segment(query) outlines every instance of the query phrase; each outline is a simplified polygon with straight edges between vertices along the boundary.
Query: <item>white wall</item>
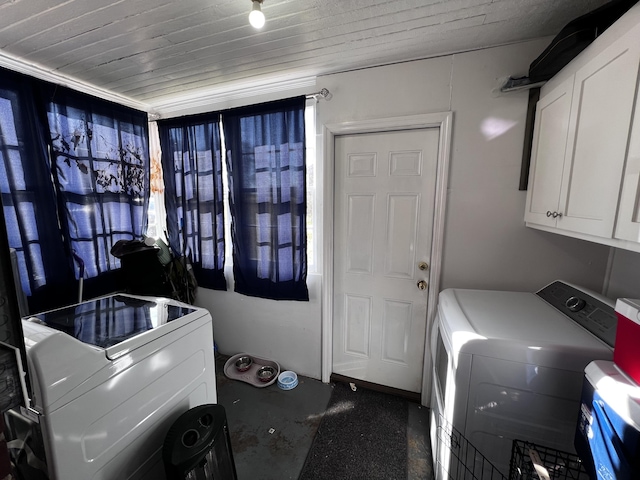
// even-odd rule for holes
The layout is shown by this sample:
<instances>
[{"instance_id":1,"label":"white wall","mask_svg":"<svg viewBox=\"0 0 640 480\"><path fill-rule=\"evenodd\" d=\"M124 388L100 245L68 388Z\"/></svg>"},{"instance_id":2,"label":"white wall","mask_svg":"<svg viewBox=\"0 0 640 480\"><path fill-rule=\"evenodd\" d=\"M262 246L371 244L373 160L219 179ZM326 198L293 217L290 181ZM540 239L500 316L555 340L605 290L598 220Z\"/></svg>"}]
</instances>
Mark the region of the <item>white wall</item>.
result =
<instances>
[{"instance_id":1,"label":"white wall","mask_svg":"<svg viewBox=\"0 0 640 480\"><path fill-rule=\"evenodd\" d=\"M526 192L518 191L528 93L497 95L494 91L501 78L527 71L529 63L549 44L546 39L536 41L437 58L320 77L317 81L318 88L328 88L332 94L331 101L321 101L318 105L318 126L352 121L447 111L454 113L451 165L445 235L442 287L490 288L532 291L559 277L601 292L606 272L609 248L526 228L523 219ZM197 303L210 309L214 320L214 334L221 353L229 354L246 352L276 360L284 367L315 378L321 378L321 273L309 277L310 303L269 301L242 296L231 292L216 292L200 289ZM486 120L510 126L502 134L490 139L481 132ZM229 274L228 279L232 290L232 279Z\"/></svg>"},{"instance_id":2,"label":"white wall","mask_svg":"<svg viewBox=\"0 0 640 480\"><path fill-rule=\"evenodd\" d=\"M450 168L442 283L442 288L453 287L533 291L558 278L565 279L601 292L610 248L582 241L538 231L524 227L525 191L518 191L528 96L527 92L500 94L497 90L501 80L511 75L526 73L530 63L548 44L549 38L535 41L396 65L364 70L318 78L318 86L328 88L334 96L332 100L318 105L319 124L326 124L452 110L453 114L452 154ZM494 134L504 128L505 132L492 138L483 133L483 126Z\"/></svg>"},{"instance_id":3,"label":"white wall","mask_svg":"<svg viewBox=\"0 0 640 480\"><path fill-rule=\"evenodd\" d=\"M453 62L452 83L452 109L454 113L453 141L445 238L442 288L455 287L533 291L558 278L564 279L601 292L610 248L536 230L524 227L525 191L518 191L528 92L500 94L490 92L499 78L527 70L530 62L546 46L546 42L531 42L524 44L456 55Z\"/></svg>"},{"instance_id":4,"label":"white wall","mask_svg":"<svg viewBox=\"0 0 640 480\"><path fill-rule=\"evenodd\" d=\"M614 299L621 298L640 298L640 253L618 249L612 249L610 268L610 273L604 293L607 297Z\"/></svg>"},{"instance_id":5,"label":"white wall","mask_svg":"<svg viewBox=\"0 0 640 480\"><path fill-rule=\"evenodd\" d=\"M321 334L320 328L321 302L321 275L308 275L309 302L283 301L267 300L238 294L233 291L233 276L229 270L226 274L228 288L227 292L199 289L196 303L210 311L213 319L214 337L220 353L231 355L242 352L277 361L282 369L295 371L300 374L314 378L321 378L320 368Z\"/></svg>"}]
</instances>

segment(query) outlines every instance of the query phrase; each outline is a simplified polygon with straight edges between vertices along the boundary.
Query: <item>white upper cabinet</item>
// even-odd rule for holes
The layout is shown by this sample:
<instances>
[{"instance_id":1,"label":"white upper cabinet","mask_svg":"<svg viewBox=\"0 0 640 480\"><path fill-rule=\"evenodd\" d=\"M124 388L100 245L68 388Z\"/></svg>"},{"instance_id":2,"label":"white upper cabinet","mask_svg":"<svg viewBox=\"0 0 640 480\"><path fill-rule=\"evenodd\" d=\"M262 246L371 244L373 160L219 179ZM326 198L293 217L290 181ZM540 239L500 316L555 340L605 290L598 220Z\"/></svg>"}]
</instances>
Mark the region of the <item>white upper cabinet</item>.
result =
<instances>
[{"instance_id":1,"label":"white upper cabinet","mask_svg":"<svg viewBox=\"0 0 640 480\"><path fill-rule=\"evenodd\" d=\"M530 171L525 217L525 221L542 225L555 226L560 214L558 213L562 178L567 142L573 87L573 77L570 77L542 97L537 103Z\"/></svg>"},{"instance_id":2,"label":"white upper cabinet","mask_svg":"<svg viewBox=\"0 0 640 480\"><path fill-rule=\"evenodd\" d=\"M636 106L628 148L626 166L623 178L621 195L616 227L614 235L616 239L626 240L640 244L640 107L640 103L636 99Z\"/></svg>"},{"instance_id":3,"label":"white upper cabinet","mask_svg":"<svg viewBox=\"0 0 640 480\"><path fill-rule=\"evenodd\" d=\"M537 107L525 217L526 225L606 244L640 251L640 107L638 103L638 86L640 63L640 4L620 20L621 26L615 24L543 87Z\"/></svg>"},{"instance_id":4,"label":"white upper cabinet","mask_svg":"<svg viewBox=\"0 0 640 480\"><path fill-rule=\"evenodd\" d=\"M640 37L632 44L619 40L575 73L574 100L572 104L567 147L560 198L561 228L582 233L611 238L613 232L635 96L640 58Z\"/></svg>"}]
</instances>

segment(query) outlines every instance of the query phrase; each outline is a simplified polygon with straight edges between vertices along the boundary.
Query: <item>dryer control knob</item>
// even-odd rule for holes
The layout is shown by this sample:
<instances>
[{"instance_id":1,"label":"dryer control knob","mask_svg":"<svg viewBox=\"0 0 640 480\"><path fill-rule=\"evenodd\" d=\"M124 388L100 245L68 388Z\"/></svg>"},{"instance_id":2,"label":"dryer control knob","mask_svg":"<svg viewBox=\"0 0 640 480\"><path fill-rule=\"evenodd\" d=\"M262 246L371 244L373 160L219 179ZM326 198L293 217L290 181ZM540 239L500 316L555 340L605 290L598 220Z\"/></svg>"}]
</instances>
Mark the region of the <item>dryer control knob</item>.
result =
<instances>
[{"instance_id":1,"label":"dryer control knob","mask_svg":"<svg viewBox=\"0 0 640 480\"><path fill-rule=\"evenodd\" d=\"M573 296L572 295L565 303L565 305L569 310L573 312L577 312L585 307L586 303L583 299Z\"/></svg>"}]
</instances>

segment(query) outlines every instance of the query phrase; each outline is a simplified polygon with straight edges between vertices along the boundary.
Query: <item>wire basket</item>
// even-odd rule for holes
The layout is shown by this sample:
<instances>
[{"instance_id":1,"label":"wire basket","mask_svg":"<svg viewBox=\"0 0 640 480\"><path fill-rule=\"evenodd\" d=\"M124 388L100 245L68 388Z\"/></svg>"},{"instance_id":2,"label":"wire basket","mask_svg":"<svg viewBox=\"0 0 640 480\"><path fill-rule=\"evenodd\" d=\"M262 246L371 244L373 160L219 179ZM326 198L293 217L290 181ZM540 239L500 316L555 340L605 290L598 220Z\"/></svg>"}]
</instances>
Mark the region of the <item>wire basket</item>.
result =
<instances>
[{"instance_id":1,"label":"wire basket","mask_svg":"<svg viewBox=\"0 0 640 480\"><path fill-rule=\"evenodd\" d=\"M589 480L590 478L577 455L520 440L514 440L512 450L509 480Z\"/></svg>"},{"instance_id":2,"label":"wire basket","mask_svg":"<svg viewBox=\"0 0 640 480\"><path fill-rule=\"evenodd\" d=\"M435 454L433 458L434 468L437 473L436 478L454 480L506 480L505 476L485 457L453 426L441 416L437 429L438 440Z\"/></svg>"}]
</instances>

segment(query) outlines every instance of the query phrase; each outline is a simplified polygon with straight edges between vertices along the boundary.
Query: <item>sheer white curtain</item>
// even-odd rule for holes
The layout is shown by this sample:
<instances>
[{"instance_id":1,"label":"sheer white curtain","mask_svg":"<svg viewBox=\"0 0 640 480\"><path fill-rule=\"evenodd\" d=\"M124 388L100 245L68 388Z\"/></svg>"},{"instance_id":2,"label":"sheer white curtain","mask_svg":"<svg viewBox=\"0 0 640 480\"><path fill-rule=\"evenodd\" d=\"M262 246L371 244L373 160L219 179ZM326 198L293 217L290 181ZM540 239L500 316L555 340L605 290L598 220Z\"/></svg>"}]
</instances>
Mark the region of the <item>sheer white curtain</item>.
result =
<instances>
[{"instance_id":1,"label":"sheer white curtain","mask_svg":"<svg viewBox=\"0 0 640 480\"><path fill-rule=\"evenodd\" d=\"M166 211L164 199L164 184L161 157L161 150L157 122L149 122L149 142L150 164L150 198L149 219L147 236L156 239L161 239L168 244L167 234L166 215Z\"/></svg>"}]
</instances>

